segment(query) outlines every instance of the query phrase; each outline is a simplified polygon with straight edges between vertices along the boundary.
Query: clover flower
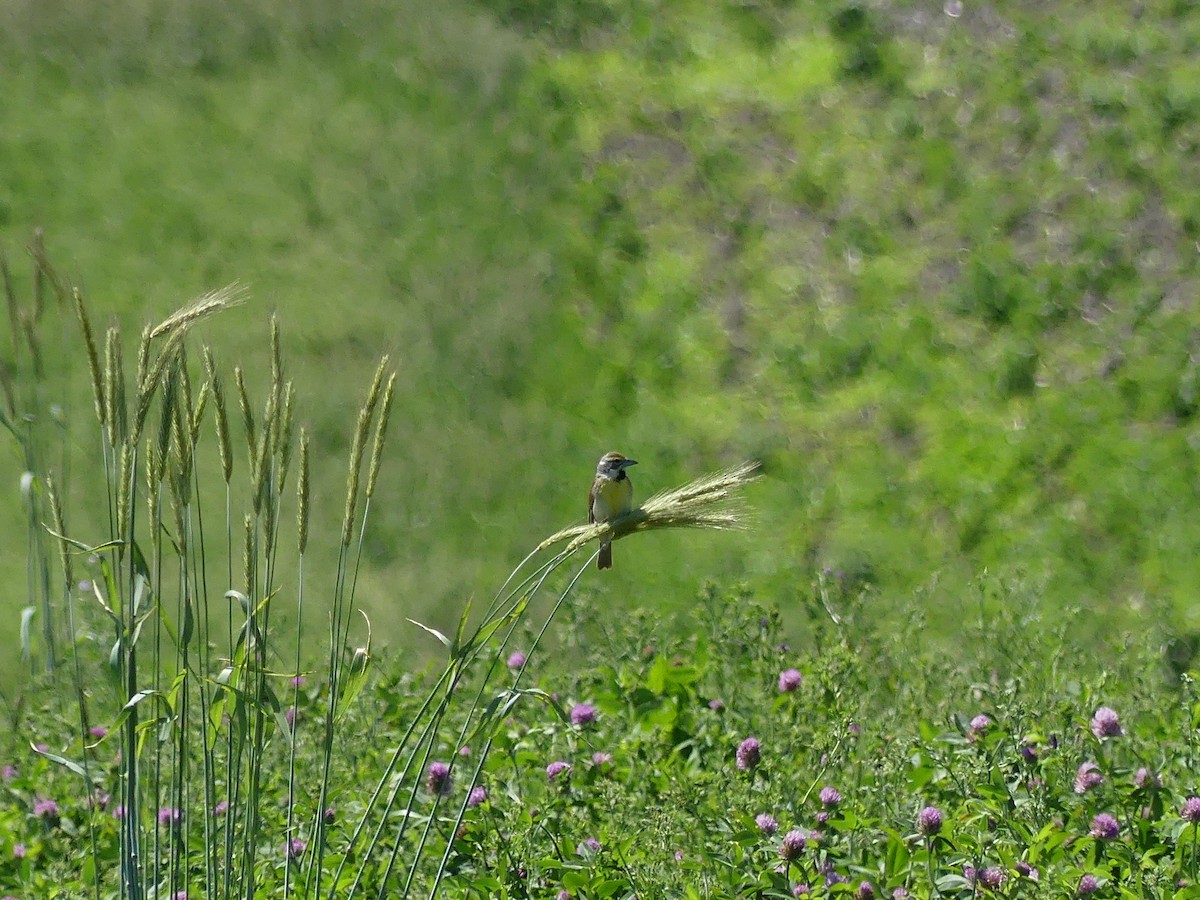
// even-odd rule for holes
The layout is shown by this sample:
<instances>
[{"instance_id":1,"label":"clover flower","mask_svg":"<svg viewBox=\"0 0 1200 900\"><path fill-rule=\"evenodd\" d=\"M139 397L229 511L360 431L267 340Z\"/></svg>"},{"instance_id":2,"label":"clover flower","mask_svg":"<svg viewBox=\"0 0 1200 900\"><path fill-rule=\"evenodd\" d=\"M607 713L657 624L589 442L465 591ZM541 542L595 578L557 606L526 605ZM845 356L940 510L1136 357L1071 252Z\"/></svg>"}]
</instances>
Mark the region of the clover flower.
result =
<instances>
[{"instance_id":1,"label":"clover flower","mask_svg":"<svg viewBox=\"0 0 1200 900\"><path fill-rule=\"evenodd\" d=\"M1103 706L1096 709L1090 724L1091 732L1099 739L1120 736L1124 733L1119 721L1118 714L1111 708Z\"/></svg>"},{"instance_id":2,"label":"clover flower","mask_svg":"<svg viewBox=\"0 0 1200 900\"><path fill-rule=\"evenodd\" d=\"M753 737L749 737L742 741L736 752L736 763L738 768L744 771L749 771L756 767L761 761L761 750L759 741Z\"/></svg>"},{"instance_id":3,"label":"clover flower","mask_svg":"<svg viewBox=\"0 0 1200 900\"><path fill-rule=\"evenodd\" d=\"M1094 762L1085 762L1078 768L1074 783L1074 791L1078 794L1083 794L1103 782L1103 775L1099 772L1099 768Z\"/></svg>"},{"instance_id":4,"label":"clover flower","mask_svg":"<svg viewBox=\"0 0 1200 900\"><path fill-rule=\"evenodd\" d=\"M917 830L923 835L927 836L932 836L936 834L941 830L943 822L941 812L937 807L930 806L924 808L918 813L917 820Z\"/></svg>"},{"instance_id":5,"label":"clover flower","mask_svg":"<svg viewBox=\"0 0 1200 900\"><path fill-rule=\"evenodd\" d=\"M802 675L797 669L790 668L781 672L778 678L778 690L782 693L791 693L796 691L801 685L803 680Z\"/></svg>"},{"instance_id":6,"label":"clover flower","mask_svg":"<svg viewBox=\"0 0 1200 900\"><path fill-rule=\"evenodd\" d=\"M596 710L592 705L585 703L581 703L572 707L569 714L572 724L578 727L582 727L592 723L596 717Z\"/></svg>"},{"instance_id":7,"label":"clover flower","mask_svg":"<svg viewBox=\"0 0 1200 900\"><path fill-rule=\"evenodd\" d=\"M755 817L756 826L767 836L772 836L778 829L778 822L770 815L766 813L762 813Z\"/></svg>"},{"instance_id":8,"label":"clover flower","mask_svg":"<svg viewBox=\"0 0 1200 900\"><path fill-rule=\"evenodd\" d=\"M426 777L426 787L429 793L436 795L445 795L450 793L452 780L450 764L440 761L436 761L429 764Z\"/></svg>"},{"instance_id":9,"label":"clover flower","mask_svg":"<svg viewBox=\"0 0 1200 900\"><path fill-rule=\"evenodd\" d=\"M805 848L807 842L803 833L799 830L791 830L784 837L778 851L781 858L787 862L795 861L801 854Z\"/></svg>"},{"instance_id":10,"label":"clover flower","mask_svg":"<svg viewBox=\"0 0 1200 900\"><path fill-rule=\"evenodd\" d=\"M546 773L549 780L554 781L558 776L571 769L571 765L564 761L559 760L550 763L546 768Z\"/></svg>"},{"instance_id":11,"label":"clover flower","mask_svg":"<svg viewBox=\"0 0 1200 900\"><path fill-rule=\"evenodd\" d=\"M819 793L819 799L822 805L828 808L834 808L842 802L843 798L839 791L835 788L831 786L825 786Z\"/></svg>"},{"instance_id":12,"label":"clover flower","mask_svg":"<svg viewBox=\"0 0 1200 900\"><path fill-rule=\"evenodd\" d=\"M1115 818L1110 814L1106 813L1099 813L1093 818L1089 835L1095 838L1103 840L1112 840L1117 838L1119 834L1119 824Z\"/></svg>"},{"instance_id":13,"label":"clover flower","mask_svg":"<svg viewBox=\"0 0 1200 900\"><path fill-rule=\"evenodd\" d=\"M1180 816L1187 821L1193 823L1200 822L1200 796L1192 795L1186 799L1180 810Z\"/></svg>"}]
</instances>

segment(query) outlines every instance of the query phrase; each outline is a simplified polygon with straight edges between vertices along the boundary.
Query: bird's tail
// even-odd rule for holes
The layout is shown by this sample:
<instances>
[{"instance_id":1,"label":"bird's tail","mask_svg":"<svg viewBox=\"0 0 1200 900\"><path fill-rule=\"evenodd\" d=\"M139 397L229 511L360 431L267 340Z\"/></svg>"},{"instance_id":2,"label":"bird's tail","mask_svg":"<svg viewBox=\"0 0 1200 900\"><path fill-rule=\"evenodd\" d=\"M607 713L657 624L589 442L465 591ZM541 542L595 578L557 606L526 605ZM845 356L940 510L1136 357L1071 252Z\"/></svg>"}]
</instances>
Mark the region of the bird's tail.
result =
<instances>
[{"instance_id":1,"label":"bird's tail","mask_svg":"<svg viewBox=\"0 0 1200 900\"><path fill-rule=\"evenodd\" d=\"M612 567L612 556L611 543L603 543L600 548L599 554L597 560L597 566L599 570L607 569Z\"/></svg>"}]
</instances>

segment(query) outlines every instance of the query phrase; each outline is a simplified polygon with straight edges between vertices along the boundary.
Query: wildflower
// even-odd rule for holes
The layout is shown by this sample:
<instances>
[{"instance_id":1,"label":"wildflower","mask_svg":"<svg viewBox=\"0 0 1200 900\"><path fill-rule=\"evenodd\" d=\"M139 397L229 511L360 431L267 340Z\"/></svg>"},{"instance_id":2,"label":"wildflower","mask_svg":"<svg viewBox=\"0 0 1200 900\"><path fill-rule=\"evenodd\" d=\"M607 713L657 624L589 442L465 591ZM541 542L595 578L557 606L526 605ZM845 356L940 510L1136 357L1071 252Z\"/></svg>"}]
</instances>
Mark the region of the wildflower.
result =
<instances>
[{"instance_id":1,"label":"wildflower","mask_svg":"<svg viewBox=\"0 0 1200 900\"><path fill-rule=\"evenodd\" d=\"M1091 732L1099 739L1120 736L1124 733L1119 721L1118 714L1111 708L1102 706L1096 710L1090 724Z\"/></svg>"},{"instance_id":2,"label":"wildflower","mask_svg":"<svg viewBox=\"0 0 1200 900\"><path fill-rule=\"evenodd\" d=\"M1145 767L1141 767L1135 772L1133 780L1135 787L1139 789L1156 788L1162 787L1162 780L1161 775Z\"/></svg>"},{"instance_id":3,"label":"wildflower","mask_svg":"<svg viewBox=\"0 0 1200 900\"><path fill-rule=\"evenodd\" d=\"M572 724L578 727L582 727L591 724L596 719L596 710L592 705L585 703L581 703L572 707L570 711L570 719Z\"/></svg>"},{"instance_id":4,"label":"wildflower","mask_svg":"<svg viewBox=\"0 0 1200 900\"><path fill-rule=\"evenodd\" d=\"M177 829L181 823L182 813L180 809L173 807L164 807L159 809L157 816L158 823L160 827Z\"/></svg>"},{"instance_id":5,"label":"wildflower","mask_svg":"<svg viewBox=\"0 0 1200 900\"><path fill-rule=\"evenodd\" d=\"M596 767L604 767L611 763L612 759L612 755L606 752L598 751L592 755L592 764Z\"/></svg>"},{"instance_id":6,"label":"wildflower","mask_svg":"<svg viewBox=\"0 0 1200 900\"><path fill-rule=\"evenodd\" d=\"M119 804L113 809L112 814L113 818L118 821L122 821L126 815L126 806L123 804Z\"/></svg>"},{"instance_id":7,"label":"wildflower","mask_svg":"<svg viewBox=\"0 0 1200 900\"><path fill-rule=\"evenodd\" d=\"M861 725L856 722L852 721L847 724L847 730L850 735L857 737L861 735L862 731Z\"/></svg>"},{"instance_id":8,"label":"wildflower","mask_svg":"<svg viewBox=\"0 0 1200 900\"><path fill-rule=\"evenodd\" d=\"M570 764L564 761L559 760L551 763L546 767L546 772L548 779L552 781L565 772L569 772L571 768Z\"/></svg>"},{"instance_id":9,"label":"wildflower","mask_svg":"<svg viewBox=\"0 0 1200 900\"><path fill-rule=\"evenodd\" d=\"M1093 818L1089 835L1095 838L1103 840L1112 840L1117 838L1119 833L1119 824L1113 816L1107 813L1100 813Z\"/></svg>"},{"instance_id":10,"label":"wildflower","mask_svg":"<svg viewBox=\"0 0 1200 900\"><path fill-rule=\"evenodd\" d=\"M99 725L89 728L89 733L93 738L102 739L108 734L108 729L104 726Z\"/></svg>"},{"instance_id":11,"label":"wildflower","mask_svg":"<svg viewBox=\"0 0 1200 900\"><path fill-rule=\"evenodd\" d=\"M481 785L477 785L471 789L468 797L467 804L469 808L477 807L487 800L488 795L485 787Z\"/></svg>"},{"instance_id":12,"label":"wildflower","mask_svg":"<svg viewBox=\"0 0 1200 900\"><path fill-rule=\"evenodd\" d=\"M822 810L817 812L815 818L818 825L824 826L828 824L830 817L828 811Z\"/></svg>"},{"instance_id":13,"label":"wildflower","mask_svg":"<svg viewBox=\"0 0 1200 900\"><path fill-rule=\"evenodd\" d=\"M584 857L593 856L600 851L602 844L594 837L588 837L577 846L577 855Z\"/></svg>"},{"instance_id":14,"label":"wildflower","mask_svg":"<svg viewBox=\"0 0 1200 900\"><path fill-rule=\"evenodd\" d=\"M336 820L336 810L334 806L328 806L323 813L323 820L325 824L332 825Z\"/></svg>"},{"instance_id":15,"label":"wildflower","mask_svg":"<svg viewBox=\"0 0 1200 900\"><path fill-rule=\"evenodd\" d=\"M807 842L803 833L799 830L791 830L784 837L778 851L781 858L787 862L793 862L799 857L805 848Z\"/></svg>"},{"instance_id":16,"label":"wildflower","mask_svg":"<svg viewBox=\"0 0 1200 900\"><path fill-rule=\"evenodd\" d=\"M978 872L978 878L979 884L985 888L992 890L996 890L1000 888L1005 880L1005 875L1004 870L998 867L993 866L985 868L982 872Z\"/></svg>"},{"instance_id":17,"label":"wildflower","mask_svg":"<svg viewBox=\"0 0 1200 900\"><path fill-rule=\"evenodd\" d=\"M875 890L872 884L867 881L862 881L859 885L854 895L857 900L872 900L875 896Z\"/></svg>"},{"instance_id":18,"label":"wildflower","mask_svg":"<svg viewBox=\"0 0 1200 900\"><path fill-rule=\"evenodd\" d=\"M59 808L57 803L51 799L39 797L35 801L33 809L34 815L52 823L56 821L59 817Z\"/></svg>"},{"instance_id":19,"label":"wildflower","mask_svg":"<svg viewBox=\"0 0 1200 900\"><path fill-rule=\"evenodd\" d=\"M918 813L917 820L917 829L922 835L931 836L936 834L941 830L942 824L942 815L939 809L932 806L924 808Z\"/></svg>"},{"instance_id":20,"label":"wildflower","mask_svg":"<svg viewBox=\"0 0 1200 900\"><path fill-rule=\"evenodd\" d=\"M102 810L106 809L111 799L109 794L97 788L93 793L90 800L91 806Z\"/></svg>"},{"instance_id":21,"label":"wildflower","mask_svg":"<svg viewBox=\"0 0 1200 900\"><path fill-rule=\"evenodd\" d=\"M802 684L802 674L796 669L790 668L781 672L778 678L778 689L780 693L791 693L796 691Z\"/></svg>"},{"instance_id":22,"label":"wildflower","mask_svg":"<svg viewBox=\"0 0 1200 900\"><path fill-rule=\"evenodd\" d=\"M13 847L13 856L17 859L24 859L27 854L27 848L25 844L21 843L16 843Z\"/></svg>"},{"instance_id":23,"label":"wildflower","mask_svg":"<svg viewBox=\"0 0 1200 900\"><path fill-rule=\"evenodd\" d=\"M761 760L760 743L755 737L749 737L742 741L736 752L736 763L738 768L744 771L751 770L757 766Z\"/></svg>"},{"instance_id":24,"label":"wildflower","mask_svg":"<svg viewBox=\"0 0 1200 900\"><path fill-rule=\"evenodd\" d=\"M172 900L188 900L188 896L186 890L181 890L176 892L173 896Z\"/></svg>"},{"instance_id":25,"label":"wildflower","mask_svg":"<svg viewBox=\"0 0 1200 900\"><path fill-rule=\"evenodd\" d=\"M284 852L289 860L298 860L304 852L307 846L306 841L298 837L294 837L285 843L284 848Z\"/></svg>"},{"instance_id":26,"label":"wildflower","mask_svg":"<svg viewBox=\"0 0 1200 900\"><path fill-rule=\"evenodd\" d=\"M294 687L303 687L306 683L306 679L304 675L298 674L290 679L290 684Z\"/></svg>"},{"instance_id":27,"label":"wildflower","mask_svg":"<svg viewBox=\"0 0 1200 900\"><path fill-rule=\"evenodd\" d=\"M227 812L230 804L225 800L221 800L213 807L213 815L216 817L223 817Z\"/></svg>"},{"instance_id":28,"label":"wildflower","mask_svg":"<svg viewBox=\"0 0 1200 900\"><path fill-rule=\"evenodd\" d=\"M295 706L290 706L284 713L284 717L287 724L290 728L294 729L294 727L297 710Z\"/></svg>"},{"instance_id":29,"label":"wildflower","mask_svg":"<svg viewBox=\"0 0 1200 900\"><path fill-rule=\"evenodd\" d=\"M569 891L564 889L559 891L556 895L556 900L571 900L571 895Z\"/></svg>"},{"instance_id":30,"label":"wildflower","mask_svg":"<svg viewBox=\"0 0 1200 900\"><path fill-rule=\"evenodd\" d=\"M682 850L676 850L674 854L674 858L676 862L682 862L684 858L684 854Z\"/></svg>"},{"instance_id":31,"label":"wildflower","mask_svg":"<svg viewBox=\"0 0 1200 900\"><path fill-rule=\"evenodd\" d=\"M792 893L793 897L799 897L807 895L810 891L809 885L803 883L799 883L794 886Z\"/></svg>"},{"instance_id":32,"label":"wildflower","mask_svg":"<svg viewBox=\"0 0 1200 900\"><path fill-rule=\"evenodd\" d=\"M441 761L436 761L429 764L426 777L426 787L429 793L436 795L446 795L450 793L452 780L450 765Z\"/></svg>"},{"instance_id":33,"label":"wildflower","mask_svg":"<svg viewBox=\"0 0 1200 900\"><path fill-rule=\"evenodd\" d=\"M459 748L458 755L462 758L466 758L470 757L472 752L470 747L466 745Z\"/></svg>"},{"instance_id":34,"label":"wildflower","mask_svg":"<svg viewBox=\"0 0 1200 900\"><path fill-rule=\"evenodd\" d=\"M1020 746L1020 753L1024 761L1031 764L1037 761L1039 755L1037 747L1033 743L1025 742Z\"/></svg>"},{"instance_id":35,"label":"wildflower","mask_svg":"<svg viewBox=\"0 0 1200 900\"><path fill-rule=\"evenodd\" d=\"M1039 873L1037 869L1022 859L1015 864L1015 868L1018 874L1035 882L1039 881Z\"/></svg>"},{"instance_id":36,"label":"wildflower","mask_svg":"<svg viewBox=\"0 0 1200 900\"><path fill-rule=\"evenodd\" d=\"M767 836L772 836L778 829L778 823L772 816L766 813L762 813L755 817L755 822L760 831Z\"/></svg>"},{"instance_id":37,"label":"wildflower","mask_svg":"<svg viewBox=\"0 0 1200 900\"><path fill-rule=\"evenodd\" d=\"M893 900L908 900L910 895L906 888L899 886L894 889L892 894Z\"/></svg>"},{"instance_id":38,"label":"wildflower","mask_svg":"<svg viewBox=\"0 0 1200 900\"><path fill-rule=\"evenodd\" d=\"M520 670L525 666L527 659L526 655L520 651L514 651L509 657L507 661L508 668L512 670Z\"/></svg>"},{"instance_id":39,"label":"wildflower","mask_svg":"<svg viewBox=\"0 0 1200 900\"><path fill-rule=\"evenodd\" d=\"M968 740L973 742L989 728L993 724L993 720L985 714L980 714L971 719L967 736Z\"/></svg>"},{"instance_id":40,"label":"wildflower","mask_svg":"<svg viewBox=\"0 0 1200 900\"><path fill-rule=\"evenodd\" d=\"M1099 885L1095 876L1089 873L1081 876L1076 892L1078 896L1085 896L1093 894L1099 889Z\"/></svg>"},{"instance_id":41,"label":"wildflower","mask_svg":"<svg viewBox=\"0 0 1200 900\"><path fill-rule=\"evenodd\" d=\"M1200 796L1193 795L1188 797L1181 808L1180 813L1181 817L1187 821L1193 823L1200 822Z\"/></svg>"},{"instance_id":42,"label":"wildflower","mask_svg":"<svg viewBox=\"0 0 1200 900\"><path fill-rule=\"evenodd\" d=\"M11 765L5 765L0 771L0 777L6 782L12 780L17 774L17 770L15 766Z\"/></svg>"},{"instance_id":43,"label":"wildflower","mask_svg":"<svg viewBox=\"0 0 1200 900\"><path fill-rule=\"evenodd\" d=\"M819 799L822 805L830 808L835 807L841 803L843 798L839 791L831 786L825 786L819 793Z\"/></svg>"},{"instance_id":44,"label":"wildflower","mask_svg":"<svg viewBox=\"0 0 1200 900\"><path fill-rule=\"evenodd\" d=\"M724 709L724 702L718 698L709 700L708 705L711 710L719 712Z\"/></svg>"},{"instance_id":45,"label":"wildflower","mask_svg":"<svg viewBox=\"0 0 1200 900\"><path fill-rule=\"evenodd\" d=\"M1104 779L1099 771L1099 767L1094 762L1085 762L1078 769L1074 782L1074 791L1078 794L1083 794L1092 788L1102 783Z\"/></svg>"}]
</instances>

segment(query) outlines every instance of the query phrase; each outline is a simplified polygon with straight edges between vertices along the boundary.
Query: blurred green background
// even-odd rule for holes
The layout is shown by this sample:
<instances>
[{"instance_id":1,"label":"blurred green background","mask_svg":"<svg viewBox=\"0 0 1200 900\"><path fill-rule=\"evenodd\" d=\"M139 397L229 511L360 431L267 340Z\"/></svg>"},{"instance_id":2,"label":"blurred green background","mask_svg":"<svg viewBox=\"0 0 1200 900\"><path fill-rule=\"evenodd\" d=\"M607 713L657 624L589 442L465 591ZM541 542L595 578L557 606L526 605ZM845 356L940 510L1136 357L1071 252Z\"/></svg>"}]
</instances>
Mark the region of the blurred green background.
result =
<instances>
[{"instance_id":1,"label":"blurred green background","mask_svg":"<svg viewBox=\"0 0 1200 900\"><path fill-rule=\"evenodd\" d=\"M667 629L708 579L741 584L795 612L823 570L885 621L897 592L923 592L934 633L952 636L980 573L1030 584L1047 605L1092 608L1098 629L1152 620L1178 631L1200 627L1196 455L1200 401L1200 6L1194 2L1011 4L885 2L573 0L394 1L146 0L109 6L0 0L0 241L23 293L30 287L23 245L41 225L52 261L83 290L100 325L120 321L128 339L199 292L236 280L248 286L250 302L197 329L225 366L241 361L264 387L269 313L278 313L301 419L313 429L317 508L309 573L330 581L353 418L380 353L390 353L400 373L397 403L359 591L380 635L394 645L418 641L404 615L448 627L469 596L486 598L541 536L579 520L596 458L613 448L641 460L633 476L640 496L749 457L763 460L767 477L751 491L756 527L746 535L656 534L620 542L614 571L585 579L585 603L659 609ZM85 363L67 310L56 365L73 448L71 530L87 541L97 474ZM13 647L26 576L18 456L4 452L0 567Z\"/></svg>"}]
</instances>

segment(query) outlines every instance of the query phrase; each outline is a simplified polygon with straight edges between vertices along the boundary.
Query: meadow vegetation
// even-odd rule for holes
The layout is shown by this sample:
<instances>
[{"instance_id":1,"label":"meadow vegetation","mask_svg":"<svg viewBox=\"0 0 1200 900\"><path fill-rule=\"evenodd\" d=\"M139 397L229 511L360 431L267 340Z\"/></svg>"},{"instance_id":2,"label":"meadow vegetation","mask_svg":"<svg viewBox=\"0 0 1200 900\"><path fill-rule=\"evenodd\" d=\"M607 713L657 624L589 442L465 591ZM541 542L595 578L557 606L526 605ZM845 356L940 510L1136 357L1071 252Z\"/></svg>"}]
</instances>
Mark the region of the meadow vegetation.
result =
<instances>
[{"instance_id":1,"label":"meadow vegetation","mask_svg":"<svg viewBox=\"0 0 1200 900\"><path fill-rule=\"evenodd\" d=\"M1200 12L1192 3L1027 5L603 0L305 3L171 0L84 10L73 0L0 0L0 230L8 332L0 343L4 439L0 569L11 652L0 663L9 736L0 743L0 893L16 897L489 896L527 897L894 896L1199 896L1195 569L1200 205ZM625 522L614 569L598 577L575 530L596 457L614 447L638 458L637 499L748 459L762 463L721 483L747 501L749 529L721 534Z\"/></svg>"}]
</instances>

